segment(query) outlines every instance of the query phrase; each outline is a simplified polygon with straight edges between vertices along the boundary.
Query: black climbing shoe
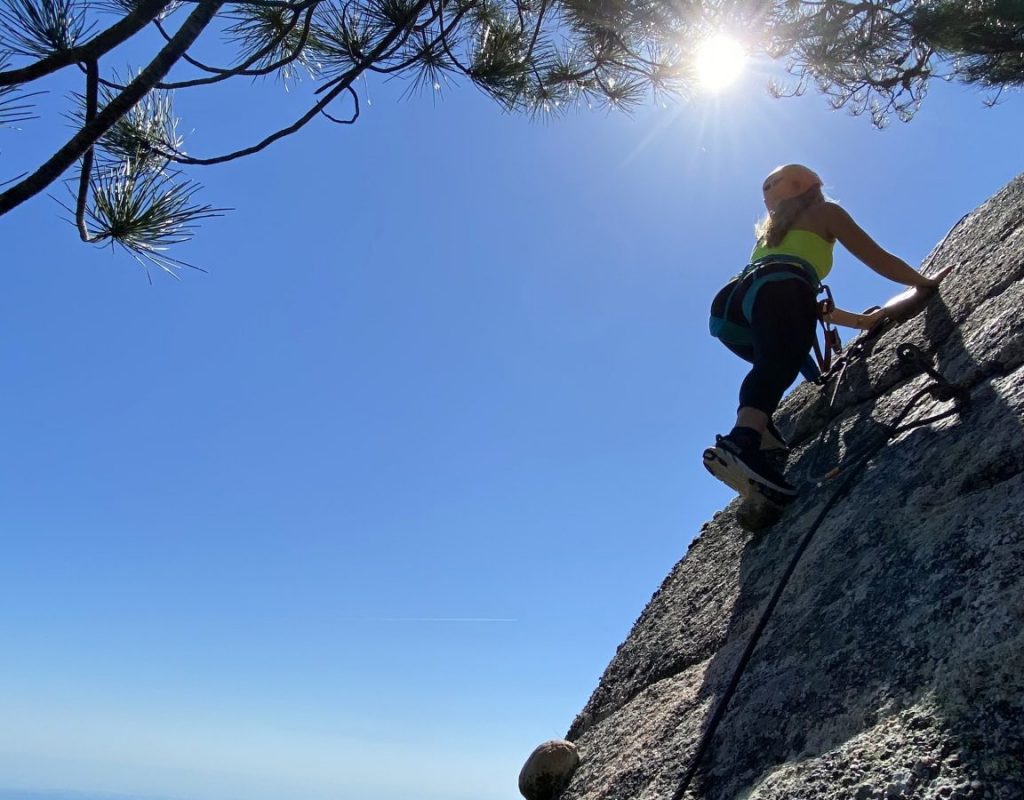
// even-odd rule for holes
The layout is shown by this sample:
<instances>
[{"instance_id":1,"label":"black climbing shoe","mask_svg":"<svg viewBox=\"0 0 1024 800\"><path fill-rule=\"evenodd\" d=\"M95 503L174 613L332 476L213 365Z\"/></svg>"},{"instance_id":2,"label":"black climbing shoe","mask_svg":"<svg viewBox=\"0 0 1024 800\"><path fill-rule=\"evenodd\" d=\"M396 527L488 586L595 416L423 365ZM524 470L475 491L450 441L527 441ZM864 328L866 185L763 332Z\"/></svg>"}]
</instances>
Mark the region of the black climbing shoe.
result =
<instances>
[{"instance_id":1,"label":"black climbing shoe","mask_svg":"<svg viewBox=\"0 0 1024 800\"><path fill-rule=\"evenodd\" d=\"M790 450L789 444L775 425L773 420L769 418L765 432L762 434L761 443L761 450L778 451L784 451L787 455Z\"/></svg>"},{"instance_id":2,"label":"black climbing shoe","mask_svg":"<svg viewBox=\"0 0 1024 800\"><path fill-rule=\"evenodd\" d=\"M704 450L703 461L705 468L715 476L745 497L756 491L778 505L786 505L794 500L797 494L795 487L788 483L780 472L769 464L759 449L743 448L729 436L716 436L716 446Z\"/></svg>"}]
</instances>

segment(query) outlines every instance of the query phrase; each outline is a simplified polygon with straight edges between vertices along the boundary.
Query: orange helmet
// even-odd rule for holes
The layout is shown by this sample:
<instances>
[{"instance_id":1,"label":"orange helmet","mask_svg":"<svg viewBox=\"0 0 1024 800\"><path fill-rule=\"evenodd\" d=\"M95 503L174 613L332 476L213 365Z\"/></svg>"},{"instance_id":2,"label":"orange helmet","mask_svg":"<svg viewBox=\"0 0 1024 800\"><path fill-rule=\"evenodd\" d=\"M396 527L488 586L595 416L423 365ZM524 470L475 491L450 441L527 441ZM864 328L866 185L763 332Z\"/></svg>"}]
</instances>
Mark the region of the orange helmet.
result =
<instances>
[{"instance_id":1,"label":"orange helmet","mask_svg":"<svg viewBox=\"0 0 1024 800\"><path fill-rule=\"evenodd\" d=\"M776 168L766 179L763 184L764 201L769 212L774 212L782 201L798 196L816 186L822 186L823 182L817 174L805 166L797 164L790 164Z\"/></svg>"}]
</instances>

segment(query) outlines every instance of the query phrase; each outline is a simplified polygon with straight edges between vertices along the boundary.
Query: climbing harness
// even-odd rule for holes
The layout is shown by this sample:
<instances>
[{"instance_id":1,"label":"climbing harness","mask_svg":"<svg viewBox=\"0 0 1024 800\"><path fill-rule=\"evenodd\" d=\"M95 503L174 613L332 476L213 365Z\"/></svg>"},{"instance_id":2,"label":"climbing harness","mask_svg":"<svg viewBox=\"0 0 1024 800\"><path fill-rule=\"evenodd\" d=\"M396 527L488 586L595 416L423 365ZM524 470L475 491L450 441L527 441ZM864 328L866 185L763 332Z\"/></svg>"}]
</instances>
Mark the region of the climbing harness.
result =
<instances>
[{"instance_id":1,"label":"climbing harness","mask_svg":"<svg viewBox=\"0 0 1024 800\"><path fill-rule=\"evenodd\" d=\"M914 369L914 375L925 374L931 378L931 384L916 392L889 425L882 426L886 436L835 470L836 474L845 473L845 477L820 511L799 543L776 588L765 606L727 685L699 741L689 766L670 800L682 800L695 776L734 695L747 666L774 611L801 559L824 520L853 484L853 480L879 450L902 433L965 411L970 407L972 388L983 381L1006 373L1001 362L989 361L961 382L953 383L941 374L923 352L913 344L905 343L898 347L897 354L900 361ZM954 406L939 413L908 423L903 422L921 400L929 396L941 402L952 402Z\"/></svg>"},{"instance_id":2,"label":"climbing harness","mask_svg":"<svg viewBox=\"0 0 1024 800\"><path fill-rule=\"evenodd\" d=\"M757 294L762 287L768 283L784 280L800 279L809 284L816 292L820 291L820 282L811 264L797 257L772 255L750 263L721 290L712 305L710 324L711 335L737 345L750 345L753 341L753 335L749 327ZM730 318L730 312L735 310L734 304L738 304L742 322L733 322Z\"/></svg>"},{"instance_id":3,"label":"climbing harness","mask_svg":"<svg viewBox=\"0 0 1024 800\"><path fill-rule=\"evenodd\" d=\"M814 340L814 359L809 355L800 372L809 380L820 382L831 369L833 355L838 356L842 353L842 344L838 333L828 318L836 307L829 287L821 283L813 266L808 262L795 256L771 255L749 264L722 289L713 301L709 326L711 335L729 344L740 346L753 345L753 335L750 326L757 293L767 283L783 280L800 279L809 284L816 294L825 294L825 298L816 303L816 315L822 329L822 345Z\"/></svg>"}]
</instances>

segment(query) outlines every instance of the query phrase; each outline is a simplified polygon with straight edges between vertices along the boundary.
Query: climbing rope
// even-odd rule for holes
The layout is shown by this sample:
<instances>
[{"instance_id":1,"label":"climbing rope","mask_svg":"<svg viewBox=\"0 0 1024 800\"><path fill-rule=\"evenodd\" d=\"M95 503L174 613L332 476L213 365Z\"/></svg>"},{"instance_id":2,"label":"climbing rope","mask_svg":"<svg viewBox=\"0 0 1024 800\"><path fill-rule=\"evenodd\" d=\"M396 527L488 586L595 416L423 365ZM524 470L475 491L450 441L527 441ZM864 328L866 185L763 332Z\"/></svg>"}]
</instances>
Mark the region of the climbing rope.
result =
<instances>
[{"instance_id":1,"label":"climbing rope","mask_svg":"<svg viewBox=\"0 0 1024 800\"><path fill-rule=\"evenodd\" d=\"M856 477L874 455L901 433L924 426L966 410L970 404L970 394L973 387L982 381L1006 372L999 362L989 362L963 381L953 385L935 370L921 351L912 344L904 344L898 348L897 355L903 361L917 367L932 378L932 382L913 396L890 424L884 426L885 438L854 457L846 460L839 469L845 476L816 517L798 545L775 590L766 605L698 744L689 767L683 776L671 800L682 800L699 768L702 760L724 716L755 649L779 601L804 554L821 525L839 500L844 496ZM922 399L929 396L941 402L953 402L955 406L942 412L905 424L904 420Z\"/></svg>"},{"instance_id":2,"label":"climbing rope","mask_svg":"<svg viewBox=\"0 0 1024 800\"><path fill-rule=\"evenodd\" d=\"M992 361L985 364L959 384L952 384L934 368L920 349L906 342L897 349L897 355L902 361L917 367L932 377L935 383L922 390L922 394L929 394L941 401L955 401L954 407L929 417L914 421L913 426L918 427L936 422L958 413L970 404L970 388L985 379L1003 374L1004 370L1002 363ZM877 443L868 442L844 457L839 463L823 474L810 477L807 488L819 488L826 482L834 479L857 463L867 459L889 440L908 428L894 429L890 426L879 425L885 437ZM913 402L919 401L920 397L915 397Z\"/></svg>"}]
</instances>

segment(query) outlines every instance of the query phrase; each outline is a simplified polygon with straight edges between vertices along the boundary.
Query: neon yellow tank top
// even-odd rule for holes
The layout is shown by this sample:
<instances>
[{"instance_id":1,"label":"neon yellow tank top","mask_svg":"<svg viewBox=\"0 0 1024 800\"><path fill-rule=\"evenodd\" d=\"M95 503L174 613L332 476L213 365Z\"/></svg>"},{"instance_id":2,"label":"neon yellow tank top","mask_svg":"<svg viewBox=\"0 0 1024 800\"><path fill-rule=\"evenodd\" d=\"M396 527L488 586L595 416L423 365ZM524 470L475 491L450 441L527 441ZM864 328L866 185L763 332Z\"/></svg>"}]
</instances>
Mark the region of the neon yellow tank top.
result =
<instances>
[{"instance_id":1,"label":"neon yellow tank top","mask_svg":"<svg viewBox=\"0 0 1024 800\"><path fill-rule=\"evenodd\" d=\"M812 265L820 280L824 280L829 273L833 263L833 251L834 243L829 242L811 231L791 229L777 246L772 248L755 245L750 257L751 263L767 256L778 255L795 256L804 260Z\"/></svg>"}]
</instances>

